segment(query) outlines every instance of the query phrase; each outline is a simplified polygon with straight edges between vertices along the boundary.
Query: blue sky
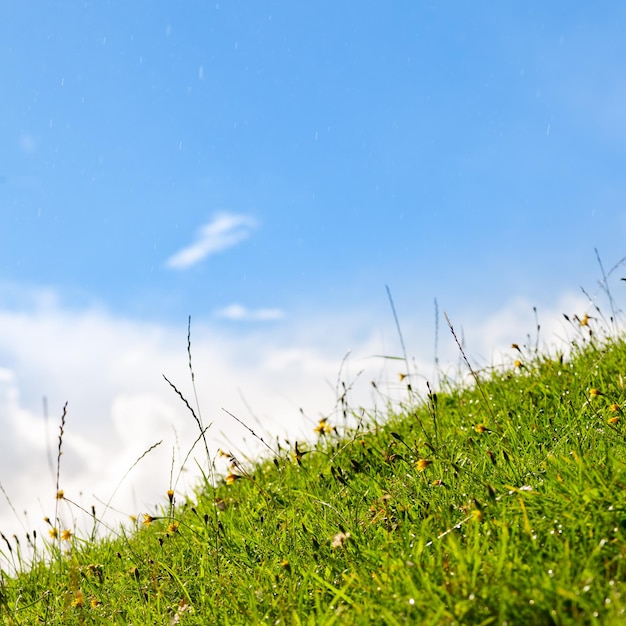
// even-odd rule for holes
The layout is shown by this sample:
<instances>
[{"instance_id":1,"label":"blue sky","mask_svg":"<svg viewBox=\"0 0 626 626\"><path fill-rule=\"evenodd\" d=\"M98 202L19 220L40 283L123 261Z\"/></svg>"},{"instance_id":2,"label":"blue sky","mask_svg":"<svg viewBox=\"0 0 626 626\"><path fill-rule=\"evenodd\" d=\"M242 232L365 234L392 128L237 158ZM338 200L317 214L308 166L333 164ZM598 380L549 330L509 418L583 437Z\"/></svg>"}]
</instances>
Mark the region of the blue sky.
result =
<instances>
[{"instance_id":1,"label":"blue sky","mask_svg":"<svg viewBox=\"0 0 626 626\"><path fill-rule=\"evenodd\" d=\"M192 315L199 377L206 381L207 421L217 420L220 407L258 410L268 431L297 421L302 406L313 421L334 403L330 387L348 350L358 355L355 372L374 354L400 352L384 286L391 288L411 354L423 363L433 363L434 297L475 343L467 345L489 361L495 349L533 330L532 306L537 306L546 329L567 307L585 307L579 284L597 294L596 247L608 269L626 254L626 183L624 179L626 127L626 9L618 3L354 2L141 2L9 3L0 8L1 96L0 107L0 367L5 425L23 445L41 449L41 396L47 396L54 417L68 399L76 438L76 480L93 480L87 443L95 439L129 453L110 464L122 468L156 413L165 432L181 413L159 375L167 370L185 377L187 316ZM7 463L0 465L0 482L10 486ZM13 467L22 467L18 447L11 452ZM616 271L615 296L624 291Z\"/></svg>"}]
</instances>

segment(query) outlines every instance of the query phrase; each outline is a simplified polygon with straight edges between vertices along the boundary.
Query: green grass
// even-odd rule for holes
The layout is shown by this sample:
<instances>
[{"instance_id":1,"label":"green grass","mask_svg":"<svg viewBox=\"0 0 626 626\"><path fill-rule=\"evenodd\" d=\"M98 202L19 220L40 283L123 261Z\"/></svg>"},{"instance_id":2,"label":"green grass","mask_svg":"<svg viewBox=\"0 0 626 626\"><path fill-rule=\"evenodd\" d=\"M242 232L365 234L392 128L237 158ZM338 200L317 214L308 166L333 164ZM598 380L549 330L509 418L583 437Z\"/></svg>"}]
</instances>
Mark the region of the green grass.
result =
<instances>
[{"instance_id":1,"label":"green grass","mask_svg":"<svg viewBox=\"0 0 626 626\"><path fill-rule=\"evenodd\" d=\"M172 504L165 495L161 519L138 520L135 530L119 530L112 539L96 541L76 536L46 543L46 556L1 577L0 612L4 624L406 624L626 624L626 411L626 344L622 337L598 337L589 333L595 320L572 320L576 335L566 357L542 355L529 348L512 349L511 368L477 371L471 385L445 384L437 393L380 415L362 411L320 424L317 444L273 444L275 453L248 466L233 458L230 472L213 486L208 479L188 501ZM15 564L18 546L7 540L4 556Z\"/></svg>"}]
</instances>

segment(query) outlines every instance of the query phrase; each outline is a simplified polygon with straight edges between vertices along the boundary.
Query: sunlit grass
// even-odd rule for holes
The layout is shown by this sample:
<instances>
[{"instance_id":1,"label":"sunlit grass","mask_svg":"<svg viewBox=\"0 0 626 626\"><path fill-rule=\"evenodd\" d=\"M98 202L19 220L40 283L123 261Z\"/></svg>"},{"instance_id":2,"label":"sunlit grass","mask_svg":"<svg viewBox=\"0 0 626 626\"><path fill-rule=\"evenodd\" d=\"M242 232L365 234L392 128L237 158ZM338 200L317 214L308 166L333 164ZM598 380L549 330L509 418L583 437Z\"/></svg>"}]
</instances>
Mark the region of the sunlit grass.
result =
<instances>
[{"instance_id":1,"label":"sunlit grass","mask_svg":"<svg viewBox=\"0 0 626 626\"><path fill-rule=\"evenodd\" d=\"M164 485L161 512L144 515L128 528L118 528L107 540L86 537L49 519L51 537L36 539L35 557L27 563L20 560L18 540L5 538L4 556L14 569L2 573L0 604L4 624L535 624L626 623L626 417L626 342L596 318L568 317L574 335L565 355L545 355L521 343L512 345L510 366L473 372L472 384L445 383L418 402L413 390L406 405L389 407L388 413L354 411L352 422L327 416L312 427L311 442L264 442L269 453L254 464L243 462L228 451L220 452L229 468L216 479L214 461L207 456L206 478L195 494L185 497ZM56 506L71 506L57 480ZM206 432L199 417L194 413L202 438Z\"/></svg>"}]
</instances>

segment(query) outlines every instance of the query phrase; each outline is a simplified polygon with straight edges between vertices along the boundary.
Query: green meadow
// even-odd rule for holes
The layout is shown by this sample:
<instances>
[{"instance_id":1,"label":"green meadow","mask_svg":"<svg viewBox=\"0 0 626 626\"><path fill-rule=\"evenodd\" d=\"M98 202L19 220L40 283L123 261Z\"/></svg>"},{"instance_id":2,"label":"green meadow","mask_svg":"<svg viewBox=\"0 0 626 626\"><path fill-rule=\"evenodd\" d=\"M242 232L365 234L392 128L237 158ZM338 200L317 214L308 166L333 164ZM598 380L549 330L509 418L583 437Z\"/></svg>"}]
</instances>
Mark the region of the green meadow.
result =
<instances>
[{"instance_id":1,"label":"green meadow","mask_svg":"<svg viewBox=\"0 0 626 626\"><path fill-rule=\"evenodd\" d=\"M60 510L79 510L64 494L62 462L57 483L56 513L49 521L49 536L2 537L3 567L0 580L0 623L9 625L60 624L176 625L215 624L329 625L338 624L626 624L626 341L615 329L613 318L596 309L585 315L563 317L570 337L560 352L539 350L539 342L521 337L503 366L474 367L451 323L447 329L458 342L463 376L443 377L425 393L417 393L408 360L397 361L407 399L383 412L351 407L349 382L338 399L338 410L317 425L308 442L269 439L265 433L251 433L264 444L265 453L252 462L223 450L221 460L209 455L211 431L204 429L190 398L181 397L181 408L197 421L199 438L194 452L204 450L203 480L192 494L173 493L165 484L160 511L110 530L106 539L96 538L99 522L94 510L92 535L60 526ZM58 443L59 461L63 445L63 422Z\"/></svg>"}]
</instances>

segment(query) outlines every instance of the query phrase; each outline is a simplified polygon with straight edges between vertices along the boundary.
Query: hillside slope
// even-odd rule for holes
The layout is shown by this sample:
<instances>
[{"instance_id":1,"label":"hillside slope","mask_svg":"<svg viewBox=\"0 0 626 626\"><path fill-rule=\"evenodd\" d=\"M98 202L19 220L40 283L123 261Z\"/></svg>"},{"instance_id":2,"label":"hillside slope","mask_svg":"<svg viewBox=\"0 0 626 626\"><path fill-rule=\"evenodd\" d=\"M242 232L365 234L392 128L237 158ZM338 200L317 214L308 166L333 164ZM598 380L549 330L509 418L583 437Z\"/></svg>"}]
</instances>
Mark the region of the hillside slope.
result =
<instances>
[{"instance_id":1,"label":"hillside slope","mask_svg":"<svg viewBox=\"0 0 626 626\"><path fill-rule=\"evenodd\" d=\"M595 339L585 322L567 358L541 355L513 345L511 368L474 372L477 380L466 386L453 385L385 415L346 410L352 420L330 419L319 423L317 445L272 443L273 454L250 467L231 457L231 471L213 487L210 478L192 499L178 504L164 496L163 516L138 519L136 531L120 530L116 539L95 542L59 531L46 546L52 563L39 562L15 576L3 575L0 599L3 624L402 624L538 624L625 623L626 488L626 343L621 339ZM15 563L19 547L7 539L5 555Z\"/></svg>"}]
</instances>

